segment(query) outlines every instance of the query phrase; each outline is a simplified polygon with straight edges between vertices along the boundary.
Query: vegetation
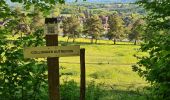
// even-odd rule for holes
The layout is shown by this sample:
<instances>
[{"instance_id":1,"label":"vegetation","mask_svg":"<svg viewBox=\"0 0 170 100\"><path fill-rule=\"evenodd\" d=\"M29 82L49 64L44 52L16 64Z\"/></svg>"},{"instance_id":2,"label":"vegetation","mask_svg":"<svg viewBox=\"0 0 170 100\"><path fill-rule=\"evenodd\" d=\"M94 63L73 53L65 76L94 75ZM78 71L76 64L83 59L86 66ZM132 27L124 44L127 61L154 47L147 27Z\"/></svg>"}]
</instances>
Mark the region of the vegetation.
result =
<instances>
[{"instance_id":1,"label":"vegetation","mask_svg":"<svg viewBox=\"0 0 170 100\"><path fill-rule=\"evenodd\" d=\"M91 43L93 43L93 39L97 40L94 42L97 43L97 41L102 34L102 33L104 30L103 25L102 27L102 22L97 15L94 15L89 18L87 18L87 20L85 22L84 28L84 32L88 34L86 35L91 37Z\"/></svg>"},{"instance_id":2,"label":"vegetation","mask_svg":"<svg viewBox=\"0 0 170 100\"><path fill-rule=\"evenodd\" d=\"M109 17L109 28L110 28L108 32L107 37L112 40L113 39L114 40L114 44L116 44L116 39L121 39L119 38L123 37L123 20L117 15L112 15L110 16Z\"/></svg>"},{"instance_id":3,"label":"vegetation","mask_svg":"<svg viewBox=\"0 0 170 100\"><path fill-rule=\"evenodd\" d=\"M164 0L166 1L155 1L139 0L139 2L138 3L145 8L148 12L148 16L146 18L147 24L144 36L146 40L146 42L141 46L141 50L145 52L148 52L149 54L148 56L140 57L139 56L140 61L138 62L136 66L133 66L134 71L137 71L141 77L144 77L147 81L151 83L152 87L152 98L149 99L151 99L169 100L170 98L170 94L169 96L170 90L170 74L169 70L170 54L170 49L169 43L170 39L169 30L170 25L169 23L170 17L169 19L170 13L170 8L169 10L170 4L169 6L170 1Z\"/></svg>"},{"instance_id":4,"label":"vegetation","mask_svg":"<svg viewBox=\"0 0 170 100\"><path fill-rule=\"evenodd\" d=\"M133 55L137 53L139 46L135 45L134 46L132 42L117 42L117 45L114 45L112 41L106 40L98 40L98 44L91 44L89 39L78 38L75 43L74 42L73 44L71 39L67 45L81 45L81 48L85 48L86 50L86 71L87 89L86 96L88 100L94 100L94 98L101 100L134 100L138 98L141 100L145 100L146 99L148 95L146 95L147 91L142 88L148 86L147 82L145 81L141 78L134 72L132 72L131 65L135 63L137 60ZM80 80L79 76L80 74L80 70L79 57L70 57L66 58L60 58L60 66L64 69L60 71L62 74L61 78L63 84L68 82L64 82L66 80L68 81L73 79L77 84L77 88L78 88L77 91L79 90L78 85ZM66 45L67 36L63 38L59 38L61 45ZM77 95L74 99L80 95L78 94L74 94L78 92L73 92L76 90L76 89L71 89L74 91L72 92L68 92L74 96ZM66 97L68 93L64 95Z\"/></svg>"},{"instance_id":5,"label":"vegetation","mask_svg":"<svg viewBox=\"0 0 170 100\"><path fill-rule=\"evenodd\" d=\"M142 40L140 39L142 36L142 32L143 34L142 30L144 29L144 24L143 20L139 19L137 20L136 20L134 24L132 26L131 33L129 34L129 38L131 41L134 40L134 45L136 45L138 40Z\"/></svg>"},{"instance_id":6,"label":"vegetation","mask_svg":"<svg viewBox=\"0 0 170 100\"><path fill-rule=\"evenodd\" d=\"M0 99L5 100L13 100L11 99L20 100L37 100L39 99L48 100L47 70L47 66L44 59L24 59L23 54L23 47L35 46L45 46L44 33L44 17L61 17L63 19L61 29L57 30L65 37L59 37L59 45L79 45L86 49L86 68L87 72L86 75L87 83L86 100L124 100L139 99L143 100L150 99L170 100L170 86L170 74L169 70L170 54L169 47L170 37L169 33L170 23L170 11L169 7L170 2L166 0L162 1L158 1L154 0L150 1L146 0L139 0L138 3L141 7L135 4L107 3L73 3L61 5L66 0L41 0L41 2L25 0L1 0L0 5L0 83ZM60 58L60 70L61 88L60 86L62 100L74 100L79 99L79 57L73 57L71 58ZM136 41L143 41L140 50L146 53L136 52L139 48ZM136 72L147 81L145 81L139 77L135 72ZM137 63L132 68L134 72L131 69L131 65ZM73 38L73 43L69 41L72 41L68 38ZM128 41L134 41L134 45ZM12 5L9 1L16 3ZM108 39L112 40L115 42L108 41ZM91 44L95 41L96 44ZM150 86L147 82L151 83ZM124 40L125 42L120 42Z\"/></svg>"},{"instance_id":7,"label":"vegetation","mask_svg":"<svg viewBox=\"0 0 170 100\"><path fill-rule=\"evenodd\" d=\"M73 38L73 42L75 42L75 39L79 37L81 33L81 29L79 17L77 16L73 16L73 15L70 17L68 17L63 20L63 32L64 36L68 36L68 40L67 40L68 42L69 38Z\"/></svg>"},{"instance_id":8,"label":"vegetation","mask_svg":"<svg viewBox=\"0 0 170 100\"><path fill-rule=\"evenodd\" d=\"M42 91L44 87L43 87L46 83L45 79L46 75L45 73L46 69L46 64L45 66L44 62L39 62L34 59L30 60L26 59L24 59L22 51L23 51L23 46L37 46L42 44L42 39L40 38L43 31L41 30L37 31L36 30L36 34L31 35L28 37L20 37L16 40L11 41L7 40L1 40L0 42L2 46L0 48L1 55L0 66L0 98L3 100L11 100L13 99L20 100L29 98L33 100L34 99L41 98L41 95L37 95L40 93L45 91ZM41 90L40 88L41 86Z\"/></svg>"},{"instance_id":9,"label":"vegetation","mask_svg":"<svg viewBox=\"0 0 170 100\"><path fill-rule=\"evenodd\" d=\"M49 7L52 7L52 4L56 2L49 1L45 3L39 2L20 0L10 0L13 2L23 3L24 9L22 6L22 9L27 10L23 12L19 7L15 9L10 8L6 1L7 0L1 0L0 5L0 17L3 22L3 23L0 27L0 81L0 99L5 100L26 100L28 99L33 100L43 98L43 97L44 89L48 88L47 87L46 83L47 84L46 80L47 74L45 73L46 69L46 64L42 61L38 61L35 59L24 59L23 54L23 49L26 45L26 47L31 46L37 46L44 45L43 39L43 35L44 31L41 26L43 26L39 23L40 19L39 19L38 23L36 19L41 17L39 12L41 11L45 14ZM29 10L30 10L31 6L35 6L37 7L35 11L31 12L25 12ZM35 26L31 27L32 23L36 23Z\"/></svg>"},{"instance_id":10,"label":"vegetation","mask_svg":"<svg viewBox=\"0 0 170 100\"><path fill-rule=\"evenodd\" d=\"M126 43L123 45L111 45L114 44L110 41L99 40L98 43L100 44L88 44L89 39L85 40L86 39L79 39L73 44L69 40L69 45L79 44L78 41L82 43L82 47L86 49L86 61L87 83L87 91L86 97L88 100L101 99L99 100L121 99L125 99L140 98L146 98L145 91L142 90L143 87L147 86L146 82L140 78L136 74L131 71L131 64L136 62L137 59L132 55L136 53L136 51L140 46L135 46L130 43ZM26 98L33 99L41 99L48 100L47 83L47 69L46 65L42 59L32 60L27 59L23 60L23 56L21 51L14 52L17 59L13 59L13 58L11 52L9 58L3 61L7 62L1 64L9 64L8 62L12 59L12 64L14 66L14 64L20 64L15 67L9 67L6 69L9 65L1 67L1 69L5 69L9 73L3 71L5 75L1 74L1 76L9 76L12 78L10 82L14 82L16 84L11 85L8 82L0 86L5 88L1 88L3 92L0 96L6 100L6 96L9 97L8 91L14 91L10 94L13 98L18 99ZM79 57L71 57L73 58L67 57L69 58L60 58L61 74L61 80L63 80L61 84L61 95L62 100L73 100L79 99L79 73L80 75L79 68ZM33 39L28 38L27 42L23 37L22 43L39 43ZM60 37L59 40L60 45L65 45L67 37L64 38ZM23 65L18 63L13 63L13 62L18 61L22 61ZM20 47L20 43L16 46ZM4 57L8 57L7 53ZM20 60L18 58L18 56L21 57ZM41 34L37 34L38 37ZM123 44L118 42L117 44ZM3 79L1 82L4 83ZM23 49L21 47L19 50ZM74 81L70 80L74 79ZM5 51L8 52L10 51ZM22 79L17 79L20 78Z\"/></svg>"}]
</instances>

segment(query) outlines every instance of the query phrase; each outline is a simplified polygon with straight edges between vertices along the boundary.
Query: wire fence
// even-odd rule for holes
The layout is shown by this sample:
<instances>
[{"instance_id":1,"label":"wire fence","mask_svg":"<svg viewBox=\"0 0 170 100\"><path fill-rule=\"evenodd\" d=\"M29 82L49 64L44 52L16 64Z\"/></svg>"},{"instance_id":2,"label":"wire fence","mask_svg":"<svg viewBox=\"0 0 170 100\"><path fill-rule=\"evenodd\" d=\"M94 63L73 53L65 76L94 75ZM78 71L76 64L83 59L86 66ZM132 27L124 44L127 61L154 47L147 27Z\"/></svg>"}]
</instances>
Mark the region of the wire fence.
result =
<instances>
[{"instance_id":1,"label":"wire fence","mask_svg":"<svg viewBox=\"0 0 170 100\"><path fill-rule=\"evenodd\" d=\"M134 65L136 63L119 63L105 62L86 62L86 64L96 64L100 65L104 64L117 65ZM60 63L73 64L80 64L80 62L60 62Z\"/></svg>"}]
</instances>

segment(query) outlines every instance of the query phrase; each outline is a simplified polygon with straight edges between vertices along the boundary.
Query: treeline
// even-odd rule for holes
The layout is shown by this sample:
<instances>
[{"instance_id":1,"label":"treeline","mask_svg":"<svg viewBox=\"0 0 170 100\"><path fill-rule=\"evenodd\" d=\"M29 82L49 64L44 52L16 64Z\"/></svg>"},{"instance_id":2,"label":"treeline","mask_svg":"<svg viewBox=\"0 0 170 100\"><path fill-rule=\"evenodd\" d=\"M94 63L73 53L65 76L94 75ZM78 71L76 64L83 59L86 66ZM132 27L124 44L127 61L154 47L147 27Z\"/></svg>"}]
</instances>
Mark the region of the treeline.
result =
<instances>
[{"instance_id":1,"label":"treeline","mask_svg":"<svg viewBox=\"0 0 170 100\"><path fill-rule=\"evenodd\" d=\"M119 40L120 41L124 39L131 41L134 41L134 44L138 43L136 42L142 39L141 35L142 37L143 32L141 29L143 25L145 23L141 17L143 16L138 13L125 13L114 11L115 12L99 9L89 9L84 6L78 6L74 5L70 6L65 5L65 6L60 7L60 12L58 12L58 15L61 17L63 17L63 23L61 24L62 30L60 30L60 32L63 36L67 36L68 38L67 43L69 39L73 39L73 43L76 39L76 38L81 37L89 38L91 39L91 43L94 43L94 39L96 44L97 42L97 40L100 39L106 39L113 40L115 45L117 40L118 41ZM53 13L57 13L54 9ZM58 16L52 16L54 17L58 17Z\"/></svg>"},{"instance_id":2,"label":"treeline","mask_svg":"<svg viewBox=\"0 0 170 100\"><path fill-rule=\"evenodd\" d=\"M62 23L59 23L59 24L61 28L57 31L61 34L68 37L67 41L72 38L74 43L76 39L77 38L82 37L91 39L91 43L97 43L98 38L99 39L106 39L113 40L114 44L116 44L116 41L126 40L127 41L134 41L134 45L135 44L140 40L144 38L142 38L143 30L142 32L143 24L146 24L145 23L142 18L142 13L135 12L129 13L131 12L123 12L123 10L119 11L113 8L117 8L124 9L128 8L137 7L136 5L132 4L95 4L78 4L74 3L76 4L55 5L50 11L46 12L44 11L43 13L39 11L35 8L31 7L29 11L27 10L24 11L22 6L16 6L16 5L12 8L15 12L22 13L26 14L22 16L23 21L20 21L21 24L16 28L19 28L27 34L32 33L33 29L34 28L38 26L43 26L44 24L44 18L47 17L62 17L63 19ZM31 20L30 17L34 15L38 15L33 19L34 24L30 24ZM96 8L92 8L93 5ZM15 34L17 33L12 33Z\"/></svg>"},{"instance_id":3,"label":"treeline","mask_svg":"<svg viewBox=\"0 0 170 100\"><path fill-rule=\"evenodd\" d=\"M91 10L95 10L97 9L102 10L106 10L110 12L112 12L116 11L120 13L120 12L123 13L136 13L145 14L145 10L140 6L133 3L111 3L113 2L107 3L102 3L98 2L97 4L97 2L93 3L89 3L85 2L87 3L73 3L69 4L71 3L67 4L71 6L73 5L81 7L85 7Z\"/></svg>"}]
</instances>

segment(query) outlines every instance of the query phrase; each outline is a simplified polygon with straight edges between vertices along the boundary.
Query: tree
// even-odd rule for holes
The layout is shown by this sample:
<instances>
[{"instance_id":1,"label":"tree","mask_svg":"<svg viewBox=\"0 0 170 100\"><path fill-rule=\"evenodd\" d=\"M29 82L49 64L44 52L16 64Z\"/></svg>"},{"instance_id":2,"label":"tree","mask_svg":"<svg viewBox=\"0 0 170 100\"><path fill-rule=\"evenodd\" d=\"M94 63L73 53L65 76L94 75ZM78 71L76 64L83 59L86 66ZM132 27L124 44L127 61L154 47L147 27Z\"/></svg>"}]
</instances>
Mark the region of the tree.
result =
<instances>
[{"instance_id":1,"label":"tree","mask_svg":"<svg viewBox=\"0 0 170 100\"><path fill-rule=\"evenodd\" d=\"M35 46L39 46L44 45L43 35L44 31L41 29L37 29L32 32L32 34L20 36L13 37L13 39L9 40L10 35L11 35L13 31L21 33L26 33L27 31L25 26L30 25L33 18L30 9L31 6L35 6L41 10L44 14L57 2L63 2L63 0L49 0L41 0L41 3L36 0L8 0L9 1L16 2L22 4L23 6L21 10L25 12L20 13L20 10L18 9L15 10L16 12L8 6L7 2L6 4L7 0L2 0L0 2L0 16L1 20L8 20L8 24L7 22L4 26L4 28L0 28L0 81L0 99L5 100L27 100L28 98L31 100L38 100L44 98L47 94L44 93L43 89L47 88L47 76L45 73L47 69L46 64L42 61L38 61L35 59L24 59L23 52L23 47ZM29 17L28 19L26 18Z\"/></svg>"},{"instance_id":2,"label":"tree","mask_svg":"<svg viewBox=\"0 0 170 100\"><path fill-rule=\"evenodd\" d=\"M33 32L34 31L38 29L43 28L44 24L44 19L45 19L43 14L40 10L39 8L34 8L34 10L32 12L32 19L30 25L30 26Z\"/></svg>"},{"instance_id":3,"label":"tree","mask_svg":"<svg viewBox=\"0 0 170 100\"><path fill-rule=\"evenodd\" d=\"M108 19L109 24L109 28L110 28L108 32L107 36L110 40L114 39L114 44L116 44L116 39L120 39L123 35L123 22L124 24L123 20L117 15L116 14L109 16L109 21Z\"/></svg>"},{"instance_id":4,"label":"tree","mask_svg":"<svg viewBox=\"0 0 170 100\"><path fill-rule=\"evenodd\" d=\"M12 29L19 29L23 31L28 31L28 25L26 25L24 21L25 20L19 19L23 21L16 20L19 16L23 18L23 19L27 16L32 17L30 16L32 12L30 12L32 8L33 7L39 9L40 9L40 11L44 14L48 14L48 13L53 6L57 3L63 3L66 1L62 0L41 0L41 2L39 2L35 0L30 1L28 0L1 0L0 5L0 16L1 20L6 21L4 20L8 19L12 20L10 22L12 23L7 23L11 25L8 25L9 26L18 26ZM9 2L22 4L21 8L22 9L18 8L14 11L13 10L9 5L10 4ZM22 10L21 9L26 11L21 12L18 10ZM13 25L11 24L14 24L14 23L19 25ZM12 28L7 28L6 26L6 29L10 29ZM22 23L23 24L18 24L18 23ZM9 33L8 31L7 33Z\"/></svg>"},{"instance_id":5,"label":"tree","mask_svg":"<svg viewBox=\"0 0 170 100\"><path fill-rule=\"evenodd\" d=\"M96 15L94 15L89 18L87 18L84 24L84 32L86 35L91 37L91 43L93 43L94 38L96 40L95 43L97 43L97 41L101 35L104 30L101 19Z\"/></svg>"},{"instance_id":6,"label":"tree","mask_svg":"<svg viewBox=\"0 0 170 100\"><path fill-rule=\"evenodd\" d=\"M66 17L64 21L63 19L63 30L64 36L68 36L68 38L67 43L69 39L72 38L73 38L73 42L75 42L75 40L78 36L79 38L80 33L81 33L79 29L80 29L80 22L78 16L73 16L73 15L70 17Z\"/></svg>"},{"instance_id":7,"label":"tree","mask_svg":"<svg viewBox=\"0 0 170 100\"><path fill-rule=\"evenodd\" d=\"M11 27L12 30L10 31L13 31L13 35L17 34L21 34L21 38L23 34L23 33L28 34L32 33L31 32L29 23L29 19L27 15L25 14L27 13L23 13L22 7L17 6L12 13L15 15L13 17L15 18L11 18L12 20L13 21L9 22L9 26L8 24L6 28L9 27ZM13 24L15 25L12 25Z\"/></svg>"},{"instance_id":8,"label":"tree","mask_svg":"<svg viewBox=\"0 0 170 100\"><path fill-rule=\"evenodd\" d=\"M123 19L125 27L126 27L130 26L133 22L133 20L131 16L124 16Z\"/></svg>"},{"instance_id":9,"label":"tree","mask_svg":"<svg viewBox=\"0 0 170 100\"><path fill-rule=\"evenodd\" d=\"M60 13L60 8L58 6L60 5L56 5L55 7L54 5L54 9L53 7L51 14L52 12L52 17L58 17Z\"/></svg>"},{"instance_id":10,"label":"tree","mask_svg":"<svg viewBox=\"0 0 170 100\"><path fill-rule=\"evenodd\" d=\"M142 27L144 23L143 22L141 19L137 19L139 20L136 20L134 24L132 26L131 32L128 37L129 37L129 38L131 41L134 40L134 45L136 45L138 40L139 40L142 35L142 28L144 27Z\"/></svg>"},{"instance_id":11,"label":"tree","mask_svg":"<svg viewBox=\"0 0 170 100\"><path fill-rule=\"evenodd\" d=\"M170 70L169 64L170 60L170 44L169 46L170 40L170 33L169 35L170 27L170 17L169 19L170 13L170 1L168 0L139 0L138 4L139 4L145 8L147 11L148 9L148 14L146 18L147 25L144 36L145 36L146 40L144 44L141 45L141 50L148 53L150 55L142 57L137 57L141 60L137 63L138 64L133 66L133 70L137 72L140 76L145 78L149 83L150 81L153 91L152 89L153 98L150 99L159 100L170 100Z\"/></svg>"}]
</instances>

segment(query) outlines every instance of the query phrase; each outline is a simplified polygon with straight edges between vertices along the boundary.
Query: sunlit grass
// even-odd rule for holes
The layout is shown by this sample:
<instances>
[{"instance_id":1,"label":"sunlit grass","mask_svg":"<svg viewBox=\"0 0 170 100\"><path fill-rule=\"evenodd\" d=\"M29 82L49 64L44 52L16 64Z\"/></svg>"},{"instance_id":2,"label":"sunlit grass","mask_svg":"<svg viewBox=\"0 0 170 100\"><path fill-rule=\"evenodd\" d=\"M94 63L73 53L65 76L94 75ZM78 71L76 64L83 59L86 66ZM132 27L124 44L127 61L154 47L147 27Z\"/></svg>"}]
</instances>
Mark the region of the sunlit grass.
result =
<instances>
[{"instance_id":1,"label":"sunlit grass","mask_svg":"<svg viewBox=\"0 0 170 100\"><path fill-rule=\"evenodd\" d=\"M72 43L72 39L71 38L67 44L66 40L67 42L67 37L59 37L59 45L79 45L86 50L86 80L87 84L93 81L97 84L102 84L101 87L103 87L105 91L105 95L99 100L134 100L138 99L141 100L145 100L143 96L144 95L137 94L132 92L137 91L142 91L142 87L148 86L147 82L142 78L138 76L138 74L132 71L132 67L130 67L138 61L134 56L135 54L142 55L144 54L142 53L138 53L139 45L133 45L133 43L129 42L119 42L115 45L114 46L113 41L109 40L98 40L98 44L91 44L91 40L89 39L85 39L81 38L77 39L75 43ZM62 85L64 81L65 80L72 80L72 79L78 83L79 85L80 81L80 57L78 56L76 57L61 57L60 60L60 68L62 68L59 72L63 74L60 78L61 82ZM38 60L46 60L45 58L41 58Z\"/></svg>"},{"instance_id":2,"label":"sunlit grass","mask_svg":"<svg viewBox=\"0 0 170 100\"><path fill-rule=\"evenodd\" d=\"M100 40L99 39L98 44L91 44L89 39L85 39L80 38L75 40L78 41L74 44L77 45L77 43L82 46L81 47L81 48L85 48L86 52L86 76L87 82L94 81L97 83L102 83L106 84L111 87L114 86L117 88L121 89L126 90L130 88L133 90L142 87L147 85L146 81L138 76L137 73L133 72L131 66L137 62L137 60L134 56L134 54L137 54L139 47L139 45L133 45L133 43L127 42L118 42L117 45L113 45L113 42L108 40ZM61 72L67 73L71 73L71 75L65 76L62 77L68 77L69 79L73 79L78 82L80 81L80 66L79 61L80 63L79 57L68 57L66 58L60 58L60 66L64 67L65 69ZM65 41L68 39L60 37L59 40L61 41ZM68 44L69 45L74 45L71 40L70 40ZM85 43L89 43L89 44L83 44Z\"/></svg>"}]
</instances>

